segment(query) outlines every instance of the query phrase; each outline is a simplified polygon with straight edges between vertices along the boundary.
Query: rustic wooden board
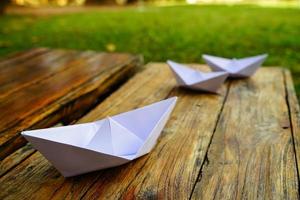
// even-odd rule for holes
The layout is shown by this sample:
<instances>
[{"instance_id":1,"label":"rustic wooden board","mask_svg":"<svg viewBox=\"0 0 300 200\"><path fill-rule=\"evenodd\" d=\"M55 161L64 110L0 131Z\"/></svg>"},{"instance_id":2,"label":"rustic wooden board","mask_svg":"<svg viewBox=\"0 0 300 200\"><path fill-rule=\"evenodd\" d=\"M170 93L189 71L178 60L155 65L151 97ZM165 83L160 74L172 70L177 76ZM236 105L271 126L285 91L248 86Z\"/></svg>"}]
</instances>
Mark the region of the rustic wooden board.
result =
<instances>
[{"instance_id":1,"label":"rustic wooden board","mask_svg":"<svg viewBox=\"0 0 300 200\"><path fill-rule=\"evenodd\" d=\"M16 151L11 154L1 161L0 162L0 177L7 173L8 171L12 169L27 158L35 152L37 151L30 145L32 144L27 143L26 145L20 148ZM58 124L54 127L62 126L62 124Z\"/></svg>"},{"instance_id":2,"label":"rustic wooden board","mask_svg":"<svg viewBox=\"0 0 300 200\"><path fill-rule=\"evenodd\" d=\"M177 88L173 77L165 64L154 63L147 66L145 70L131 79L77 123L89 122L148 104L175 95L179 97L178 102L156 146L150 154L125 165L114 168L65 179L54 168L39 152L34 152L24 159L14 154L8 157L9 162L2 165L2 169L8 169L0 177L0 199L134 199L150 199L154 198L167 199L209 199L214 198L221 199L244 198L253 199L286 198L299 199L297 166L295 150L297 143L293 142L292 129L295 139L299 123L299 107L295 105L296 99L290 99L294 91L292 87L289 73L279 68L262 68L250 79L228 81L222 88L219 95L198 93ZM204 65L198 67L205 70Z\"/></svg>"},{"instance_id":3,"label":"rustic wooden board","mask_svg":"<svg viewBox=\"0 0 300 200\"><path fill-rule=\"evenodd\" d=\"M28 144L19 149L13 153L11 154L0 162L0 177L2 176L17 165L27 158L36 151L30 146L32 145Z\"/></svg>"},{"instance_id":4,"label":"rustic wooden board","mask_svg":"<svg viewBox=\"0 0 300 200\"><path fill-rule=\"evenodd\" d=\"M82 52L59 50L52 50L36 56L35 57L22 62L23 63L8 65L10 66L0 68L0 98L4 98L10 94L17 92L19 90L54 75L60 71L64 70L70 66L69 62L75 62L81 59L82 55L88 54L86 52ZM88 56L85 57L88 58Z\"/></svg>"},{"instance_id":5,"label":"rustic wooden board","mask_svg":"<svg viewBox=\"0 0 300 200\"><path fill-rule=\"evenodd\" d=\"M193 199L299 199L297 167L296 166L295 155L291 130L289 112L286 99L286 92L284 74L282 69L278 68L264 68L258 71L253 78L246 80L236 80L231 82L230 88L226 102L210 146L207 157L207 161L202 170L197 184L194 190Z\"/></svg>"},{"instance_id":6,"label":"rustic wooden board","mask_svg":"<svg viewBox=\"0 0 300 200\"><path fill-rule=\"evenodd\" d=\"M148 155L126 165L81 176L65 179L37 152L6 174L0 179L1 185L1 198L15 199L20 198L29 198L78 199L83 197L87 199L96 198L109 199L139 197L143 199L151 197L172 197L182 199L189 198L201 167L204 161L204 157L221 110L227 90L225 84L218 95L197 93L176 88L175 81L166 65L162 64L150 64L147 69L134 77L79 122L93 121L108 115L112 115L151 103L175 95L179 97L176 107L154 150ZM21 184L25 186L19 188Z\"/></svg>"},{"instance_id":7,"label":"rustic wooden board","mask_svg":"<svg viewBox=\"0 0 300 200\"><path fill-rule=\"evenodd\" d=\"M134 56L127 54L111 54L91 52L78 52L62 50L49 50L42 54L31 59L15 65L0 68L1 73L0 100L0 159L2 159L21 146L25 144L24 139L19 136L19 132L25 129L51 126L62 120L66 122L74 120L88 111L91 107L97 103L98 99L112 91L115 86L120 84L130 76L136 67L141 64L141 60L139 56Z\"/></svg>"},{"instance_id":8,"label":"rustic wooden board","mask_svg":"<svg viewBox=\"0 0 300 200\"><path fill-rule=\"evenodd\" d=\"M4 58L1 58L0 61L0 68L3 67L10 65L11 66L18 63L21 63L33 57L40 55L49 51L49 49L45 48L35 48L30 50L14 53L13 53Z\"/></svg>"},{"instance_id":9,"label":"rustic wooden board","mask_svg":"<svg viewBox=\"0 0 300 200\"><path fill-rule=\"evenodd\" d=\"M300 109L293 83L292 78L290 71L286 70L285 69L285 74L286 88L287 94L286 98L288 102L289 111L291 123L291 127L294 141L296 156L297 165L299 181L300 179ZM300 187L299 185L299 189L300 191Z\"/></svg>"}]
</instances>

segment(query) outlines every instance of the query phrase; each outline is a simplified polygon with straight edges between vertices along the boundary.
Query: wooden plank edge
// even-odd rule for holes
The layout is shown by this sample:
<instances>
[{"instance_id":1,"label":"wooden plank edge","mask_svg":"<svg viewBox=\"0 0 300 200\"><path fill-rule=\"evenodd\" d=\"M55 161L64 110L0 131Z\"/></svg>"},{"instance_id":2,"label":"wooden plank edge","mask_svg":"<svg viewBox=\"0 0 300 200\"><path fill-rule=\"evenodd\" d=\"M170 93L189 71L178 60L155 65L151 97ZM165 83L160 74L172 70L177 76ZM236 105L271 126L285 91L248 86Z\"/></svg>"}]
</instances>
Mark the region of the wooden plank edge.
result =
<instances>
[{"instance_id":1,"label":"wooden plank edge","mask_svg":"<svg viewBox=\"0 0 300 200\"><path fill-rule=\"evenodd\" d=\"M292 133L293 143L295 155L296 165L298 178L298 182L299 192L300 190L300 140L300 109L299 104L295 90L292 78L291 72L287 69L283 69L283 74L285 83L286 95L286 100L287 102L290 119L291 133Z\"/></svg>"},{"instance_id":2,"label":"wooden plank edge","mask_svg":"<svg viewBox=\"0 0 300 200\"><path fill-rule=\"evenodd\" d=\"M65 125L70 123L75 120L77 120L83 116L117 89L131 77L136 71L136 69L140 68L143 64L143 58L140 54L131 60L122 67L105 81L102 81L104 86L104 82L108 87L106 87L105 90L99 90L98 86L97 88L87 89L86 93L70 102L61 102L59 108L53 112L52 111L48 112L43 115L41 113L41 119L27 129L34 129L48 127L52 126L62 121ZM26 144L26 140L19 134L15 135L17 136L11 138L3 144L0 148L0 161L4 159L9 155Z\"/></svg>"}]
</instances>

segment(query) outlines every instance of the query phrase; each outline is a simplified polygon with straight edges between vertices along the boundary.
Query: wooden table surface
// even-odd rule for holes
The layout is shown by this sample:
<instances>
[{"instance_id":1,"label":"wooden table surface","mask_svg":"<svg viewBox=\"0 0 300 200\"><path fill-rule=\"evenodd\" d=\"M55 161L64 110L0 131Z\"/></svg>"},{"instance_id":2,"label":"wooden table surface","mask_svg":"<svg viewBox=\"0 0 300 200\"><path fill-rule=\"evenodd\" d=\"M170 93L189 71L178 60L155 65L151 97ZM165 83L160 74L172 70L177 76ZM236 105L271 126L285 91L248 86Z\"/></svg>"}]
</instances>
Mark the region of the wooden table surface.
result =
<instances>
[{"instance_id":1,"label":"wooden table surface","mask_svg":"<svg viewBox=\"0 0 300 200\"><path fill-rule=\"evenodd\" d=\"M217 95L213 94L194 92L176 87L175 80L165 63L149 63L143 71L137 74L76 123L81 123L93 121L152 103L173 96L178 96L178 102L156 146L149 154L122 166L90 173L76 177L64 178L59 173L40 153L32 149L30 145L22 147L4 159L0 165L0 199L177 199L299 199L300 133L300 119L299 108L289 71L281 68L262 68L252 77L248 79L228 80L222 87ZM206 66L195 65L195 67L207 70Z\"/></svg>"},{"instance_id":2,"label":"wooden table surface","mask_svg":"<svg viewBox=\"0 0 300 200\"><path fill-rule=\"evenodd\" d=\"M97 101L100 98L111 91L116 85L120 85L132 72L135 67L140 64L140 57L127 54L116 54L98 53L90 51L86 51L82 52L69 50L54 50L43 48L38 49L34 49L20 53L0 61L0 160L1 160L18 148L24 145L25 141L19 134L20 131L30 128L39 128L51 126L58 122L67 123L81 116L89 110Z\"/></svg>"}]
</instances>

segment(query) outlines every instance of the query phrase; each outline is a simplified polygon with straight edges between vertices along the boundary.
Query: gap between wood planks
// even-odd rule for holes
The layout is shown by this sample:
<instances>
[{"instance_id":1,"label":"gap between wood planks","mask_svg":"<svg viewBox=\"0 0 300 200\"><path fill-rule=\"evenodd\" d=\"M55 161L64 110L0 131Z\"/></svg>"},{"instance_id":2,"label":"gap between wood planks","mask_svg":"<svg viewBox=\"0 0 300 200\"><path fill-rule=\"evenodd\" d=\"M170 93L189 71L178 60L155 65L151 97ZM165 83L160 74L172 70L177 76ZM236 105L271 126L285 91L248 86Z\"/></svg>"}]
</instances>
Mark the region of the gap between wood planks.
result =
<instances>
[{"instance_id":1,"label":"gap between wood planks","mask_svg":"<svg viewBox=\"0 0 300 200\"><path fill-rule=\"evenodd\" d=\"M290 101L291 101L292 97L293 98L298 98L294 96L294 97L290 93L288 87L287 78L288 71L285 69L282 70L282 71L284 79L285 93L286 93L285 97L288 110L290 122L291 132L292 139L294 151L295 159L296 163L295 163L297 171L298 181L298 191L300 191L300 178L299 169L298 162L299 164L298 155L299 157L298 153L300 153L300 152L297 152L296 145L298 145L294 142L296 141L294 129L295 128L293 124L293 118L292 120L293 115L291 106L292 106ZM289 82L289 86L292 87L291 82ZM296 104L299 102L293 102ZM290 75L289 77L291 77Z\"/></svg>"},{"instance_id":2,"label":"gap between wood planks","mask_svg":"<svg viewBox=\"0 0 300 200\"><path fill-rule=\"evenodd\" d=\"M107 69L101 70L103 71L97 75L99 76L93 76L89 79L80 87L76 88L77 92L73 90L66 96L70 97L65 99L66 95L55 99L55 101L48 104L45 106L50 106L49 110L46 113L40 110L30 113L31 114L29 118L34 114L40 118L35 121L26 122L25 118L21 120L21 121L25 127L26 123L31 123L26 129L30 128L34 128L47 127L60 121L61 120L68 124L66 121L72 121L79 118L88 111L95 107L94 103L99 103L99 97L101 101L102 100L124 83L128 80L130 76L134 74L136 68L137 68L142 64L143 60L141 56L135 56L137 55L126 58L123 63L119 63L114 64L116 69L111 70L106 76L105 73ZM7 134L7 139L3 138L3 143L1 147L2 151L0 154L2 159L8 155L24 145L25 143L24 139L17 134L13 135L14 132L20 132L24 127L15 128L15 126L12 126L1 131L1 134ZM85 108L91 107L87 110L80 111L72 110L81 108L79 104L85 104ZM98 87L92 86L89 82L98 84L102 82L102 90ZM79 95L80 93L78 91L86 93L80 96ZM104 55L104 53L100 54L98 52L97 57L98 59L99 55ZM97 77L102 76L103 81ZM45 77L48 79L53 75ZM60 105L58 108L55 104ZM71 111L72 115L68 115ZM70 99L69 103L66 101ZM93 59L96 59L95 55ZM121 66L127 66L125 67L119 67ZM106 62L110 61L108 59ZM98 100L95 98L96 96Z\"/></svg>"},{"instance_id":3,"label":"gap between wood planks","mask_svg":"<svg viewBox=\"0 0 300 200\"><path fill-rule=\"evenodd\" d=\"M47 185L52 188L51 194L56 191L54 198L58 196L60 197L65 196L73 196L75 192L77 196L82 196L87 190L90 185L95 186L97 191L97 186L93 185L93 183L97 183L101 187L102 182L107 183L106 181L110 181L110 177L114 179L114 181L110 183L112 187L114 182L118 182L120 178L122 179L126 176L130 175L128 180L123 183L126 184L119 188L120 193L117 194L117 196L122 194L126 188L130 187L127 197L130 197L133 193L132 186L137 182L136 176L136 172L140 171L145 178L147 178L147 174L143 173L148 170L145 167L149 168L158 167L150 163L155 161L155 157L160 155L160 150L156 148L156 153L152 154L152 156L142 158L135 162L135 165L132 164L126 167L121 167L114 170L104 171L104 173L100 172L92 174L73 179L63 180L61 176L58 176L58 173L53 171L53 167L49 168L45 166L45 161L41 166L52 170L48 177L48 171L41 172L40 176L47 176L54 186ZM165 74L167 77L171 77L171 71L164 69L166 68L165 64L163 68L158 66L153 69L157 70L148 70L148 73L145 74L151 76L144 81L147 83L153 83L152 78L158 74L163 73L159 81L155 81L155 85L150 87L151 84L148 85L147 92L143 90L145 84L135 84L138 82L144 80L143 76L139 76L139 78L131 81L130 84L126 84L123 89L123 91L130 91L130 93L125 92L119 93L121 92L115 93L114 97L112 94L112 99L123 93L122 98L127 98L131 95L134 95L135 92L142 92L142 94L134 100L127 104L120 100L115 99L113 102L114 106L120 105L120 108L112 109L110 100L107 100L101 107L90 115L90 119L87 115L82 122L90 121L95 119L100 118L107 114L115 114L130 109L135 108L141 104L149 103L159 99L167 97L175 84L175 80L163 78ZM207 126L209 129L209 137L204 138L205 142L201 144L205 148L200 148L198 154L196 150L190 153L194 153L201 155L200 160L198 160L193 156L192 160L194 167L191 166L191 172L190 170L183 172L186 187L183 191L183 195L187 198L189 197L194 183L195 182L206 151L207 145L211 137L216 121L218 115L220 111L224 96L225 96L226 88L225 85L222 90L222 97L218 98L214 95L203 95L199 101L197 95L193 95L190 97L191 92L184 92L184 90L177 90L172 95L182 94L184 99L178 108L178 112L184 112L187 106L190 111L193 111L193 114L196 115L200 106L198 103L210 102L212 97L213 103L208 105L217 105L217 107L213 107L213 114L212 118L214 119L212 123L208 123ZM170 137L174 140L171 140L174 144L179 142L180 144L180 149L184 148L185 152L190 150L188 143L181 142L177 139L184 138L184 134L180 134L180 131L175 135L170 132L171 131L165 130L169 133L166 133L165 137ZM182 127L186 130L193 130L192 138L199 139L199 134L205 136L206 134L197 133L200 125L198 119L191 124L187 124ZM21 170L25 170L26 165L38 158L41 161L37 160L36 164L43 160L41 154L35 154L25 161L27 164L22 163L19 169ZM181 121L178 121L177 117L174 117L175 123L173 128L181 128L178 124ZM144 195L155 195L158 191L154 190L153 193L145 191ZM164 145L164 142L161 142L160 148L165 154L166 152ZM183 123L189 123L188 116L187 114L184 118L179 118L186 121ZM202 117L206 115L212 115L208 113L209 108L205 106L205 113ZM102 176L105 180L97 179L102 181L95 182L95 180L98 176ZM85 197L93 194L93 190L90 189ZM172 171L172 177L176 179L176 173L179 171L174 171L174 174ZM17 171L12 174L11 170L12 179L15 175L18 176ZM133 165L135 169L134 175L131 173ZM27 194L30 196L35 195L37 196L42 193L40 191L39 194ZM165 85L160 87L158 90L156 86L161 84ZM152 162L144 162L150 157ZM120 170L120 173L114 177L116 171ZM163 178L165 178L163 171L159 170L162 174ZM29 170L33 173L30 169L34 166L30 164ZM192 182L188 181L189 177L192 177ZM171 190L175 189L173 184L170 189ZM47 182L43 182L42 185L46 186ZM192 129L193 125L196 125L196 129ZM41 185L33 189L34 190L38 189ZM113 193L115 193L114 189L111 187ZM183 150L178 150L177 153L181 152ZM46 190L51 188L45 187L45 191ZM146 97L148 93L151 97ZM187 137L187 141L192 142ZM166 148L171 148L168 144ZM120 186L120 183L114 186ZM38 175L33 178L33 181L36 177L40 175ZM176 158L176 155L172 156L172 157ZM180 163L178 159L176 162ZM102 111L99 113L99 109ZM142 167L144 170L140 170ZM25 173L26 175L26 171L22 171ZM203 118L204 120L208 118ZM198 148L202 146L198 146ZM35 170L39 170L38 168ZM193 101L198 100L195 102ZM171 164L170 162L167 163ZM144 165L142 164L147 163ZM150 182L151 185L151 179Z\"/></svg>"},{"instance_id":4,"label":"gap between wood planks","mask_svg":"<svg viewBox=\"0 0 300 200\"><path fill-rule=\"evenodd\" d=\"M147 163L147 162L150 157L148 156L145 160L141 167L138 170L135 176L126 187L127 188L123 191L127 191L127 190L135 180L138 175L140 174L143 169L143 168ZM93 187L93 186L99 179L100 177L101 179L101 173L93 182L83 194L80 199L83 199L86 195L88 193L89 189ZM174 91L175 88L173 88L165 98L167 99L167 98L171 97L171 95ZM57 191L63 186L62 184L61 187L57 189ZM52 196L55 196L55 192L56 193L55 191Z\"/></svg>"},{"instance_id":5,"label":"gap between wood planks","mask_svg":"<svg viewBox=\"0 0 300 200\"><path fill-rule=\"evenodd\" d=\"M231 79L228 83L226 91L222 104L220 111L217 117L216 123L214 128L212 136L211 136L209 144L204 157L204 160L200 168L200 169L199 173L195 182L189 198L190 199L191 199L195 189L197 182L201 179L203 167L206 163L209 164L208 153L209 150L213 139L217 128L217 126L219 122L221 115L223 112L224 107L227 100L228 95L230 90L231 83Z\"/></svg>"},{"instance_id":6,"label":"gap between wood planks","mask_svg":"<svg viewBox=\"0 0 300 200\"><path fill-rule=\"evenodd\" d=\"M196 179L195 184L201 179L201 174L203 166L205 166L205 163L209 162L207 153L208 153L209 148L215 134L216 128L218 124L223 111L223 109L227 101L227 97L229 93L230 89L229 91L229 85L228 88L226 91L226 99L223 99L221 106L220 112L218 113L217 120L214 127L212 137L211 135L208 147L207 149L206 147L205 157L204 155L205 159L201 164L200 169L197 173L198 174L198 178ZM83 194L82 198L83 197L84 197L89 190L97 181L101 175L103 173L99 173L99 177L98 175L93 182ZM138 173L142 172L142 170L145 165L146 164L149 157L147 159L138 171ZM131 184L135 179L134 177L131 182L127 185L126 189L128 189L131 185ZM63 187L63 185L60 185L55 191L61 190L59 189ZM191 194L192 194L195 188L195 186L194 184L193 190ZM286 85L283 87L287 87ZM299 178L298 176L298 180L299 182ZM297 155L295 154L294 154L295 156ZM134 176L137 177L137 175ZM55 195L55 193L52 194ZM291 124L291 119L290 122ZM295 148L295 146L293 147ZM295 151L295 149L293 150ZM299 177L299 174L298 175Z\"/></svg>"},{"instance_id":7,"label":"gap between wood planks","mask_svg":"<svg viewBox=\"0 0 300 200\"><path fill-rule=\"evenodd\" d=\"M84 112L81 113L77 118L70 121L63 119L61 119L61 123L59 123L53 127L60 125L70 125L74 124L92 110L96 107L109 96L115 91L117 90L130 79L132 73L127 74L126 76L124 75L121 81L115 84L111 87L104 91L102 95L96 99L96 103L95 103L88 109ZM37 152L34 148L33 151L28 154L5 170L4 172L0 171L0 178L2 177L10 171L14 169L17 165L21 163L30 157L36 152ZM10 159L10 155L11 156L19 151L23 148L27 148L25 146L21 146L21 147L17 149L3 160L2 160L0 164L4 163L6 159ZM15 137L23 137L19 135L18 135ZM69 104L72 104L72 102L69 102ZM83 95L81 98L84 97ZM34 127L35 125L31 126ZM1 164L0 166L1 168Z\"/></svg>"},{"instance_id":8,"label":"gap between wood planks","mask_svg":"<svg viewBox=\"0 0 300 200\"><path fill-rule=\"evenodd\" d=\"M297 128L299 128L300 121L299 120L300 118L299 113L299 109L295 96L291 79L291 76L288 76L288 71L284 69L282 69L278 72L282 73L282 77L283 85L281 92L282 90L283 96L282 94L282 99L285 103L286 108L288 116L287 115L289 125L286 128L286 125L282 126L283 129L290 128L289 134L292 141L291 142L291 150L294 158L290 166L294 166L295 173L295 182L298 182L296 189L298 186L298 192L300 191L300 187L299 185L300 181L299 172L299 151L297 151L297 148L299 148L297 141L295 137L299 139L299 133L297 132ZM203 182L202 179L202 174L203 166L205 166L205 163L203 163L196 182L191 195L190 200L194 194L194 192L196 188L197 183ZM212 142L216 136L215 133L215 129L213 134L205 156L205 162L209 164L208 152L210 151ZM220 112L220 115L222 115L223 109L226 103L225 101L222 108L222 112ZM217 121L216 126L217 128L219 122L219 118L218 119L218 123ZM230 91L229 87L227 95ZM296 116L292 115L296 113ZM297 125L299 126L295 128L294 126L298 126ZM227 98L229 96L226 96L226 100ZM199 197L201 195L197 196L195 197Z\"/></svg>"}]
</instances>

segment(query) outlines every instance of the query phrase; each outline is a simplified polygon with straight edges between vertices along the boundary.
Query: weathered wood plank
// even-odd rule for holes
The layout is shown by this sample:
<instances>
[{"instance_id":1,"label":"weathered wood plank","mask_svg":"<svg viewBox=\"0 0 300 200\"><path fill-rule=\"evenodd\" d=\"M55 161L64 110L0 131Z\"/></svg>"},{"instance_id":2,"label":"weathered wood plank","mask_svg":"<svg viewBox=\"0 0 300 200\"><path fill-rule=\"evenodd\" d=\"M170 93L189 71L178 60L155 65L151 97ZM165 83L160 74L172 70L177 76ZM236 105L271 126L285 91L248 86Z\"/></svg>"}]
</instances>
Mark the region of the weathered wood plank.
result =
<instances>
[{"instance_id":1,"label":"weathered wood plank","mask_svg":"<svg viewBox=\"0 0 300 200\"><path fill-rule=\"evenodd\" d=\"M10 155L0 162L0 177L2 176L17 165L27 158L36 151L30 146L32 145L28 144L19 149L15 152Z\"/></svg>"},{"instance_id":2,"label":"weathered wood plank","mask_svg":"<svg viewBox=\"0 0 300 200\"><path fill-rule=\"evenodd\" d=\"M164 198L171 197L181 199L189 198L205 156L206 150L210 142L224 99L227 90L224 84L220 95L204 94L178 89L175 85L175 81L165 64L150 64L147 69L130 80L85 117L78 122L82 123L92 121L145 105L175 95L179 96L177 105L155 148L150 154L123 166L91 173L81 176L65 179L37 152L23 162L0 179L0 185L1 191L0 198L14 199L21 198L64 199L95 198L110 199L138 197L142 199L150 197L157 197Z\"/></svg>"},{"instance_id":3,"label":"weathered wood plank","mask_svg":"<svg viewBox=\"0 0 300 200\"><path fill-rule=\"evenodd\" d=\"M57 73L63 70L67 67L70 66L69 62L75 62L79 59L86 54L81 52L60 50L52 50L28 60L23 62L19 64L15 64L11 66L5 67L0 68L0 99L8 95L16 92L20 90L29 85L33 84Z\"/></svg>"},{"instance_id":4,"label":"weathered wood plank","mask_svg":"<svg viewBox=\"0 0 300 200\"><path fill-rule=\"evenodd\" d=\"M49 49L45 48L35 48L30 50L14 53L9 55L4 58L1 58L0 63L0 68L3 67L5 67L9 65L13 65L19 63L21 63L33 57L38 56L49 51Z\"/></svg>"},{"instance_id":5,"label":"weathered wood plank","mask_svg":"<svg viewBox=\"0 0 300 200\"><path fill-rule=\"evenodd\" d=\"M7 173L8 171L12 169L23 161L35 152L36 151L29 143L17 150L13 153L0 162L0 177ZM54 126L57 127L62 126L62 124L60 123Z\"/></svg>"},{"instance_id":6,"label":"weathered wood plank","mask_svg":"<svg viewBox=\"0 0 300 200\"><path fill-rule=\"evenodd\" d=\"M289 108L290 115L291 121L291 125L294 142L296 159L297 163L298 175L299 182L300 180L300 174L299 176L300 170L300 111L299 102L298 102L296 93L294 87L291 74L289 70L284 70L285 75L286 87L287 96L286 96ZM300 182L297 184L300 185ZM300 187L299 190L300 192Z\"/></svg>"},{"instance_id":7,"label":"weathered wood plank","mask_svg":"<svg viewBox=\"0 0 300 200\"><path fill-rule=\"evenodd\" d=\"M278 68L263 68L256 73L251 79L232 81L228 96L207 155L207 161L202 170L200 176L193 193L192 199L299 199L298 182L296 164L287 103L285 98L286 96L283 70Z\"/></svg>"},{"instance_id":8,"label":"weathered wood plank","mask_svg":"<svg viewBox=\"0 0 300 200\"><path fill-rule=\"evenodd\" d=\"M70 66L64 67L62 71L58 70L56 74L51 74L55 67L55 62L49 62L48 71L43 71L35 75L42 76L41 74L45 74L44 79L30 83L17 92L11 93L0 99L0 159L4 158L10 153L25 144L25 140L19 136L19 132L23 129L45 127L55 124L59 121L70 121L75 119L82 115L97 103L99 97L107 94L117 85L123 82L126 78L132 74L136 66L140 65L140 57L127 54L114 54L94 53L94 54L79 58L72 62L65 63Z\"/></svg>"}]
</instances>

